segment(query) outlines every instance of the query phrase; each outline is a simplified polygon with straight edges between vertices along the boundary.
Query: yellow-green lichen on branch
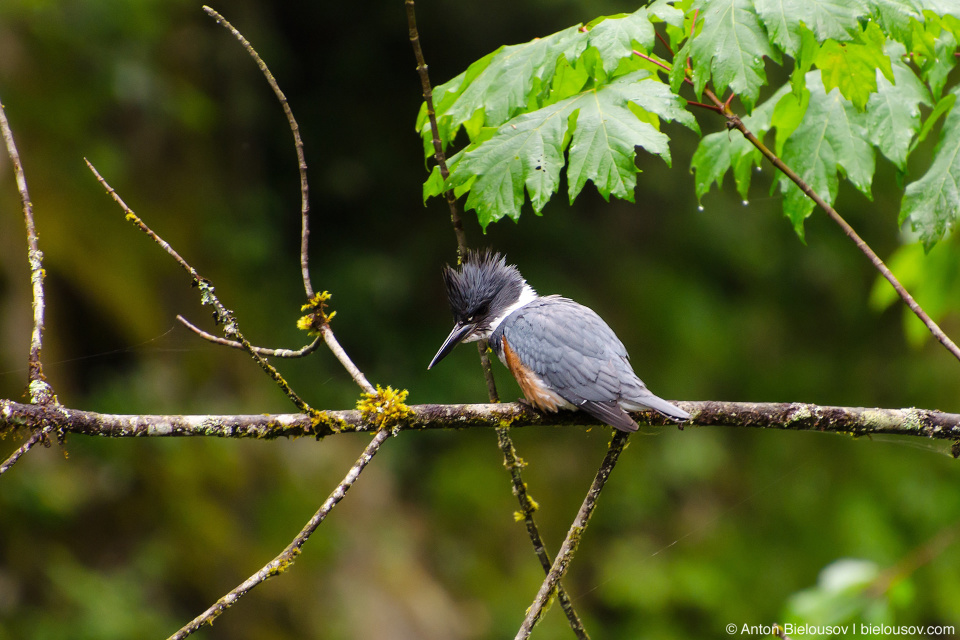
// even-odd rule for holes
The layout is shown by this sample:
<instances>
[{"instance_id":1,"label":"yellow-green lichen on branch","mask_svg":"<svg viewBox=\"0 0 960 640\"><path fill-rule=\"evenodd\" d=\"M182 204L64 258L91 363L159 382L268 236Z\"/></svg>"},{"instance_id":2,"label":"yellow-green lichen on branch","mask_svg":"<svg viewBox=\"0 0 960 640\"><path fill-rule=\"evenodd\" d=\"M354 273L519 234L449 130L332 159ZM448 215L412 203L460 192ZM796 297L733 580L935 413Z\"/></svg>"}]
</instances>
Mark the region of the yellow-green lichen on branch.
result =
<instances>
[{"instance_id":1,"label":"yellow-green lichen on branch","mask_svg":"<svg viewBox=\"0 0 960 640\"><path fill-rule=\"evenodd\" d=\"M526 498L522 507L523 511L514 511L514 520L518 522L525 520L527 516L532 516L535 512L539 510L539 503L530 497L529 494L525 494ZM526 487L525 482L523 487Z\"/></svg>"},{"instance_id":2,"label":"yellow-green lichen on branch","mask_svg":"<svg viewBox=\"0 0 960 640\"><path fill-rule=\"evenodd\" d=\"M363 393L357 403L357 408L360 412L363 421L376 426L378 430L387 427L393 426L413 416L414 412L404 402L409 394L406 389L396 390L389 386L384 388L377 384L376 393Z\"/></svg>"},{"instance_id":3,"label":"yellow-green lichen on branch","mask_svg":"<svg viewBox=\"0 0 960 640\"><path fill-rule=\"evenodd\" d=\"M307 314L298 319L297 324L298 329L306 331L311 335L317 335L333 318L336 314L336 311L326 313L327 301L333 296L327 291L323 291L310 298L305 304L301 306L301 310Z\"/></svg>"},{"instance_id":4,"label":"yellow-green lichen on branch","mask_svg":"<svg viewBox=\"0 0 960 640\"><path fill-rule=\"evenodd\" d=\"M310 419L311 429L318 439L328 435L339 433L349 429L350 425L342 419L332 416L324 411L312 410L309 415Z\"/></svg>"}]
</instances>

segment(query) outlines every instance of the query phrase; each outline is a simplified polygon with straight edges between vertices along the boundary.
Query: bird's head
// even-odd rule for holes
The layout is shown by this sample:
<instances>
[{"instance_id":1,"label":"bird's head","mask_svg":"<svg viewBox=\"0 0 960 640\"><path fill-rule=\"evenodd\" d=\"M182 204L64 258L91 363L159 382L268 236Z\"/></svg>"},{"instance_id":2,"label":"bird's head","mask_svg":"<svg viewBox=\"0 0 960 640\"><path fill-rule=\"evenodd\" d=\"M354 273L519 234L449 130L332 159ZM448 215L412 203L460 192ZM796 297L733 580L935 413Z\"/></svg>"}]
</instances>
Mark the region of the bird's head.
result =
<instances>
[{"instance_id":1,"label":"bird's head","mask_svg":"<svg viewBox=\"0 0 960 640\"><path fill-rule=\"evenodd\" d=\"M514 265L508 265L502 255L488 251L481 252L467 251L459 268L446 267L443 274L447 295L455 321L455 326L429 365L428 370L448 355L458 343L487 339L505 317L524 304L536 298L536 292L528 285Z\"/></svg>"}]
</instances>

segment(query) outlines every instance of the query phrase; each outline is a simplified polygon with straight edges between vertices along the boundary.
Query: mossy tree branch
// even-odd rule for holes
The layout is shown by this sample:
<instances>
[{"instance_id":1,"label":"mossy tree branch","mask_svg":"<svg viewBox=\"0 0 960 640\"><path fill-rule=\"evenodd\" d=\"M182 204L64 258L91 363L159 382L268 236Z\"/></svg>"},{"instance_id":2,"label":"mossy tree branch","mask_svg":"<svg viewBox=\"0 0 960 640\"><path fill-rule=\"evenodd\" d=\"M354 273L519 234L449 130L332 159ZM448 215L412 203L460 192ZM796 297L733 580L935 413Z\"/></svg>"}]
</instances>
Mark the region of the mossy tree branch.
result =
<instances>
[{"instance_id":1,"label":"mossy tree branch","mask_svg":"<svg viewBox=\"0 0 960 640\"><path fill-rule=\"evenodd\" d=\"M376 425L365 421L358 410L329 410L318 412L320 419L303 414L210 415L124 415L95 413L58 406L54 408L0 399L0 430L21 427L31 429L53 424L60 433L108 437L177 437L206 436L240 438L267 438L311 436L319 438L337 434L376 431ZM900 409L826 406L802 403L757 403L710 401L675 401L676 405L691 413L693 419L684 428L719 426L826 432L860 436L892 434L951 441L960 441L960 414L915 408ZM540 426L602 426L586 413L562 411L556 414L542 414L519 403L493 404L435 404L409 405L411 414L393 426L393 432L435 429L500 428L507 423L512 428ZM675 426L654 413L640 412L633 414L639 422L659 426ZM954 454L960 454L960 444L955 444Z\"/></svg>"}]
</instances>

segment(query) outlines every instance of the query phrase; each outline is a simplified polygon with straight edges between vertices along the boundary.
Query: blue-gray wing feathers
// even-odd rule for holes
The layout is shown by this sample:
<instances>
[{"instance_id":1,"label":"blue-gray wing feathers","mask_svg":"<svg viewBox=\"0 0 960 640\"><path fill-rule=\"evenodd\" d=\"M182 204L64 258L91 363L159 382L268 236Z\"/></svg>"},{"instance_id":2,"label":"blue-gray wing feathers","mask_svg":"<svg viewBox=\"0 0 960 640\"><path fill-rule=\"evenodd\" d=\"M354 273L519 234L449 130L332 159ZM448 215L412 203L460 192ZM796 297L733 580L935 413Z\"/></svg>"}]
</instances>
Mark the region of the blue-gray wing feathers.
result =
<instances>
[{"instance_id":1,"label":"blue-gray wing feathers","mask_svg":"<svg viewBox=\"0 0 960 640\"><path fill-rule=\"evenodd\" d=\"M511 349L523 364L568 402L616 428L633 431L639 427L620 405L630 409L651 408L673 419L686 420L690 415L652 394L632 370L626 348L606 323L592 310L571 300L558 296L547 296L532 301L506 318L491 337L491 343L498 344L502 336L506 337Z\"/></svg>"}]
</instances>

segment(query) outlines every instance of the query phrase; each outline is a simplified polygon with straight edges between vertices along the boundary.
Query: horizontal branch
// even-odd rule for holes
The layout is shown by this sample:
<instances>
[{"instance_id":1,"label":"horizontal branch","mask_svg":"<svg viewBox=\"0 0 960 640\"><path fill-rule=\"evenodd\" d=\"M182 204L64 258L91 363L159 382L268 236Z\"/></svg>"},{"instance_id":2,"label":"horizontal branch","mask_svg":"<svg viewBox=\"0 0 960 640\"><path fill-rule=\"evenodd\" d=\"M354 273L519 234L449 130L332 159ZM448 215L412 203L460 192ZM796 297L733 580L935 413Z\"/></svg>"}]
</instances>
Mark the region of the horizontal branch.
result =
<instances>
[{"instance_id":1,"label":"horizontal branch","mask_svg":"<svg viewBox=\"0 0 960 640\"><path fill-rule=\"evenodd\" d=\"M370 432L377 429L375 425L365 421L358 410L325 410L312 417L302 414L212 415L127 415L105 414L69 409L62 406L50 407L0 400L0 433L7 428L22 427L34 429L54 424L59 432L108 437L194 436L271 438L308 436L321 437L340 432ZM824 406L800 403L753 403L712 401L686 402L675 403L693 416L686 426L729 426L843 433L852 435L895 434L960 441L960 414L913 408L895 409ZM585 413L561 411L557 414L542 414L518 403L497 404L411 405L411 415L395 427L395 431L409 430L514 427L542 425L563 426L569 425L598 426L598 422ZM657 415L640 412L635 414L638 422L658 426L673 425ZM954 448L955 455L960 455L959 442Z\"/></svg>"}]
</instances>

